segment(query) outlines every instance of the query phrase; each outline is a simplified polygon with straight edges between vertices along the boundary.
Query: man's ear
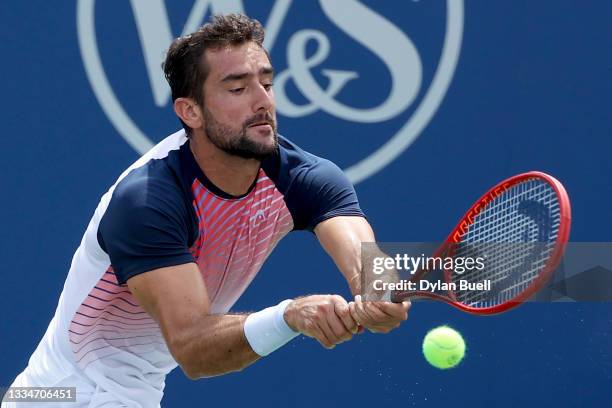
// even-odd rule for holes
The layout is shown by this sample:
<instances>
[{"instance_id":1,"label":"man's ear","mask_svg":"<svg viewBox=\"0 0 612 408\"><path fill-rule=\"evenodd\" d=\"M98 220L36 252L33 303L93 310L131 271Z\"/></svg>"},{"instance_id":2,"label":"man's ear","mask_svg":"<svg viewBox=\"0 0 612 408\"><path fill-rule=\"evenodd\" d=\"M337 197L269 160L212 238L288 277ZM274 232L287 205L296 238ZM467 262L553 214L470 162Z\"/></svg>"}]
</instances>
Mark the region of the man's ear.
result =
<instances>
[{"instance_id":1,"label":"man's ear","mask_svg":"<svg viewBox=\"0 0 612 408\"><path fill-rule=\"evenodd\" d=\"M182 98L177 98L174 102L174 110L177 116L188 126L192 129L197 129L203 127L203 122L202 111L200 107L193 99L189 98Z\"/></svg>"}]
</instances>

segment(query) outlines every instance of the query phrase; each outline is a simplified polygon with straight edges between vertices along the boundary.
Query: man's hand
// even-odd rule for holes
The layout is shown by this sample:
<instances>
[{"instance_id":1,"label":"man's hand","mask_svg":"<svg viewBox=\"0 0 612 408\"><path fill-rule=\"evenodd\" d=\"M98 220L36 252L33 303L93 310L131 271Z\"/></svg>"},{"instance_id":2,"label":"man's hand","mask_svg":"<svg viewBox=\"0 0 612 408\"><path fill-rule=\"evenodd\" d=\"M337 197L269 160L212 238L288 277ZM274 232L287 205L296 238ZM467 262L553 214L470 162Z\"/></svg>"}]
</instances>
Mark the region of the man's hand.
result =
<instances>
[{"instance_id":1,"label":"man's hand","mask_svg":"<svg viewBox=\"0 0 612 408\"><path fill-rule=\"evenodd\" d=\"M333 348L337 344L350 340L357 330L357 325L349 310L348 302L340 296L336 295L312 295L296 299L286 307L284 316L287 323L294 331L300 332L309 337L315 338L323 346L328 349Z\"/></svg>"},{"instance_id":2,"label":"man's hand","mask_svg":"<svg viewBox=\"0 0 612 408\"><path fill-rule=\"evenodd\" d=\"M405 301L401 303L395 303L379 301L373 302L369 301L363 302L360 295L357 295L354 302L349 302L349 308L351 316L358 324L375 333L387 333L400 326L401 322L407 320L408 316L408 311L411 306L410 301Z\"/></svg>"}]
</instances>

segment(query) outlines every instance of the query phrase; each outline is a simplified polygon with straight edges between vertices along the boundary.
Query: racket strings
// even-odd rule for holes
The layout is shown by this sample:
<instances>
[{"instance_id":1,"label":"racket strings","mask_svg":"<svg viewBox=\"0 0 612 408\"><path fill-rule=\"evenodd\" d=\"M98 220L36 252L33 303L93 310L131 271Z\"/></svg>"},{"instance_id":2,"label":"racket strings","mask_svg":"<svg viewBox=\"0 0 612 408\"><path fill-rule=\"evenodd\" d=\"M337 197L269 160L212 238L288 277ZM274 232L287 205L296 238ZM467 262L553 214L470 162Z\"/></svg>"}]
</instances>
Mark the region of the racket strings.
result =
<instances>
[{"instance_id":1,"label":"racket strings","mask_svg":"<svg viewBox=\"0 0 612 408\"><path fill-rule=\"evenodd\" d=\"M559 207L555 191L547 183L537 180L540 183L533 186L527 186L528 183L534 183L534 181L524 182L513 187L494 199L482 212L477 215L475 221L470 227L463 239L467 241L474 240L482 242L492 242L497 238L504 238L504 242L508 242L508 233L511 232L506 230L509 226L507 222L516 216L515 212L519 203L527 199L538 201L550 207L552 211L556 212L557 218L557 222L559 222ZM515 222L514 232L522 231L526 224L529 220L525 219L524 222ZM537 224L531 223L531 228L537 228Z\"/></svg>"},{"instance_id":2,"label":"racket strings","mask_svg":"<svg viewBox=\"0 0 612 408\"><path fill-rule=\"evenodd\" d=\"M559 204L556 192L547 182L539 179L530 179L510 187L494 199L478 214L453 250L453 257L483 257L485 267L481 270L473 269L462 274L453 272L450 280L456 283L460 280L476 283L491 280L491 290L458 290L454 292L457 300L473 307L490 307L509 301L525 290L539 275L540 271L544 268L554 249L561 221Z\"/></svg>"}]
</instances>

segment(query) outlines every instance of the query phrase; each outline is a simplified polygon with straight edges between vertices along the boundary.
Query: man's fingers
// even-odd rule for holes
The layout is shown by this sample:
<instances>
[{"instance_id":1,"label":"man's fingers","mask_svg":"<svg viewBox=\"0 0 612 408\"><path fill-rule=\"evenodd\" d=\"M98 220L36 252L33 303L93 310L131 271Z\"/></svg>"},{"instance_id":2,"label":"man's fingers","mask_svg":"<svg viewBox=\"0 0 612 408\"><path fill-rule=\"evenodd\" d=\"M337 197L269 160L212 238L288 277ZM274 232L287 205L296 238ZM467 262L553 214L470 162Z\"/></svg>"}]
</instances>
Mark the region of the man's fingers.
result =
<instances>
[{"instance_id":1,"label":"man's fingers","mask_svg":"<svg viewBox=\"0 0 612 408\"><path fill-rule=\"evenodd\" d=\"M409 301L407 301L397 304L389 302L373 301L363 301L360 295L356 295L354 305L350 307L351 312L356 320L362 325L373 332L378 332L387 333L400 325L401 321L407 319L407 313L411 305Z\"/></svg>"},{"instance_id":2,"label":"man's fingers","mask_svg":"<svg viewBox=\"0 0 612 408\"><path fill-rule=\"evenodd\" d=\"M391 317L396 318L403 320L406 320L408 311L410 309L411 305L410 301L405 301L401 303L381 302L375 302L369 303L378 310L387 315Z\"/></svg>"},{"instance_id":3,"label":"man's fingers","mask_svg":"<svg viewBox=\"0 0 612 408\"><path fill-rule=\"evenodd\" d=\"M325 348L328 349L333 349L336 345L330 340L327 337L322 331L319 331L316 336L313 337Z\"/></svg>"},{"instance_id":4,"label":"man's fingers","mask_svg":"<svg viewBox=\"0 0 612 408\"><path fill-rule=\"evenodd\" d=\"M354 301L350 301L352 302L349 302L349 311L351 315L351 316L358 326L360 326L361 325L360 320L357 314L356 309L356 305Z\"/></svg>"},{"instance_id":5,"label":"man's fingers","mask_svg":"<svg viewBox=\"0 0 612 408\"><path fill-rule=\"evenodd\" d=\"M411 306L409 299L400 303L396 303L380 301L368 302L362 302L360 296L356 297L356 303L363 303L366 313L378 321L382 321L388 318L396 318L406 320L407 312Z\"/></svg>"},{"instance_id":6,"label":"man's fingers","mask_svg":"<svg viewBox=\"0 0 612 408\"><path fill-rule=\"evenodd\" d=\"M315 338L324 348L330 349L334 347L334 343L329 339L322 329L317 323L313 322L309 322L307 325L306 330L304 334L310 337Z\"/></svg>"},{"instance_id":7,"label":"man's fingers","mask_svg":"<svg viewBox=\"0 0 612 408\"><path fill-rule=\"evenodd\" d=\"M344 299L341 296L335 295L330 298L332 308L328 308L326 316L327 324L331 330L333 337L331 340L336 344L349 340L353 336L350 330L354 323L350 323L351 318L348 309L348 305ZM342 316L349 318L349 328L345 327L344 321L342 320Z\"/></svg>"},{"instance_id":8,"label":"man's fingers","mask_svg":"<svg viewBox=\"0 0 612 408\"><path fill-rule=\"evenodd\" d=\"M292 303L292 307L288 322L290 321L296 329L309 337L315 338L320 344L326 348L332 348L337 344L349 340L357 330L357 324L351 314L349 305L340 295L312 295L298 299Z\"/></svg>"},{"instance_id":9,"label":"man's fingers","mask_svg":"<svg viewBox=\"0 0 612 408\"><path fill-rule=\"evenodd\" d=\"M335 312L332 312L329 317L328 322L327 322L331 330L335 337L336 343L344 342L352 338L352 332L344 326L345 325L338 315L336 315Z\"/></svg>"},{"instance_id":10,"label":"man's fingers","mask_svg":"<svg viewBox=\"0 0 612 408\"><path fill-rule=\"evenodd\" d=\"M401 303L401 304L404 311L405 312L403 316L402 315L403 320L407 320L409 311L411 307L412 306L410 301L408 300L406 300Z\"/></svg>"},{"instance_id":11,"label":"man's fingers","mask_svg":"<svg viewBox=\"0 0 612 408\"><path fill-rule=\"evenodd\" d=\"M371 305L372 302L363 302L361 295L357 295L355 298L355 302L357 307L357 310L361 312L359 313L364 316L366 322L370 325L374 325L382 321L386 320L386 316L376 308L372 308Z\"/></svg>"},{"instance_id":12,"label":"man's fingers","mask_svg":"<svg viewBox=\"0 0 612 408\"><path fill-rule=\"evenodd\" d=\"M324 347L330 349L337 344L351 339L354 334L365 328L373 332L387 333L400 325L401 321L406 319L410 305L408 301L398 304L379 301L364 301L360 295L355 296L354 301L348 302L339 295L313 295L296 300L295 309L298 311L293 313L291 319L299 330L308 336L316 339Z\"/></svg>"},{"instance_id":13,"label":"man's fingers","mask_svg":"<svg viewBox=\"0 0 612 408\"><path fill-rule=\"evenodd\" d=\"M357 330L357 324L354 319L350 310L349 305L344 299L340 298L335 300L334 305L334 309L335 313L341 321L345 329L350 333L354 334ZM348 336L347 340L351 338Z\"/></svg>"},{"instance_id":14,"label":"man's fingers","mask_svg":"<svg viewBox=\"0 0 612 408\"><path fill-rule=\"evenodd\" d=\"M372 323L372 318L366 313L360 294L355 297L353 312L354 311L355 320L361 325L367 326Z\"/></svg>"},{"instance_id":15,"label":"man's fingers","mask_svg":"<svg viewBox=\"0 0 612 408\"><path fill-rule=\"evenodd\" d=\"M340 339L334 332L329 323L327 319L323 318L318 323L318 325L325 338L330 345L330 346L326 348L334 348L336 344L341 343ZM342 324L338 322L340 325Z\"/></svg>"},{"instance_id":16,"label":"man's fingers","mask_svg":"<svg viewBox=\"0 0 612 408\"><path fill-rule=\"evenodd\" d=\"M389 313L383 308L379 307L378 302L367 302L363 304L367 313L376 321L381 323L395 318L395 316Z\"/></svg>"}]
</instances>

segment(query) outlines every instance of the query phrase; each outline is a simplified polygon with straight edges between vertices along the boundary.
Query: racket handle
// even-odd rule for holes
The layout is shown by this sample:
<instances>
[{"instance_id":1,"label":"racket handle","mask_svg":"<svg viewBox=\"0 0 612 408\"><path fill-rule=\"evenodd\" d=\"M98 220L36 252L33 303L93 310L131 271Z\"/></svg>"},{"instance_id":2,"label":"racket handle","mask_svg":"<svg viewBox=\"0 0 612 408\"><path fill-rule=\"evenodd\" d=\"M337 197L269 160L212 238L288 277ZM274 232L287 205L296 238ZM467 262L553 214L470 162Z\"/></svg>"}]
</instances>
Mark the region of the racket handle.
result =
<instances>
[{"instance_id":1,"label":"racket handle","mask_svg":"<svg viewBox=\"0 0 612 408\"><path fill-rule=\"evenodd\" d=\"M392 291L390 295L390 301L394 303L400 303L407 299L409 297L408 292L404 291Z\"/></svg>"}]
</instances>

